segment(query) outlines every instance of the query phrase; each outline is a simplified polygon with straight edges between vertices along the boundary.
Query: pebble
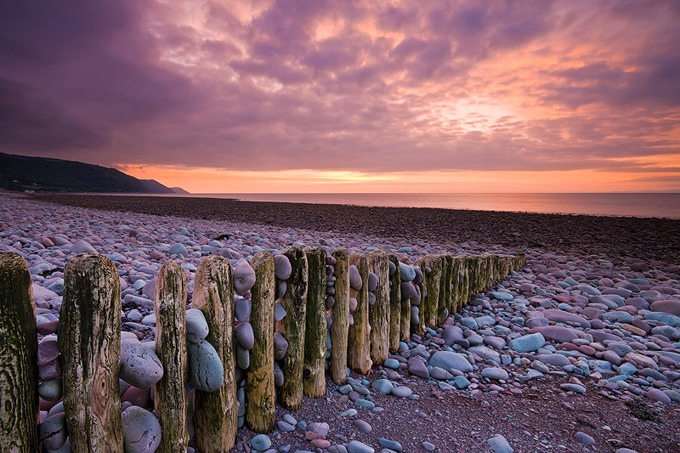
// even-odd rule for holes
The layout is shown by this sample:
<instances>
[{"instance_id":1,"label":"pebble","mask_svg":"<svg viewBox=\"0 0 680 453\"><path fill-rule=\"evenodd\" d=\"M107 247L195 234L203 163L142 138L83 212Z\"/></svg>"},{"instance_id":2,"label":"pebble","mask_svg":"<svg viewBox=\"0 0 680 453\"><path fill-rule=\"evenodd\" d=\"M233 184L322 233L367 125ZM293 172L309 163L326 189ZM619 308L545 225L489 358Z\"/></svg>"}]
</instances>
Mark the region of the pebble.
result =
<instances>
[{"instance_id":1,"label":"pebble","mask_svg":"<svg viewBox=\"0 0 680 453\"><path fill-rule=\"evenodd\" d=\"M379 445L390 450L394 452L400 453L403 452L403 448L401 444L399 442L380 437L378 440Z\"/></svg>"},{"instance_id":2,"label":"pebble","mask_svg":"<svg viewBox=\"0 0 680 453\"><path fill-rule=\"evenodd\" d=\"M427 441L423 441L421 445L427 451L431 452L436 450L436 446L433 444Z\"/></svg>"},{"instance_id":3,"label":"pebble","mask_svg":"<svg viewBox=\"0 0 680 453\"><path fill-rule=\"evenodd\" d=\"M495 453L513 453L514 449L510 445L505 437L499 434L487 440L487 443L491 449Z\"/></svg>"},{"instance_id":4,"label":"pebble","mask_svg":"<svg viewBox=\"0 0 680 453\"><path fill-rule=\"evenodd\" d=\"M243 322L234 327L234 335L240 346L247 350L251 350L254 346L255 339L253 330L252 325L248 322Z\"/></svg>"},{"instance_id":5,"label":"pebble","mask_svg":"<svg viewBox=\"0 0 680 453\"><path fill-rule=\"evenodd\" d=\"M53 402L61 399L63 394L62 391L62 382L61 378L55 378L44 381L38 385L38 393L44 400Z\"/></svg>"},{"instance_id":6,"label":"pebble","mask_svg":"<svg viewBox=\"0 0 680 453\"><path fill-rule=\"evenodd\" d=\"M660 390L651 386L647 392L647 396L650 400L669 404L673 401L667 394Z\"/></svg>"},{"instance_id":7,"label":"pebble","mask_svg":"<svg viewBox=\"0 0 680 453\"><path fill-rule=\"evenodd\" d=\"M560 384L560 388L565 391L571 391L582 394L586 393L586 389L584 386L576 384L570 383L562 383L564 384Z\"/></svg>"},{"instance_id":8,"label":"pebble","mask_svg":"<svg viewBox=\"0 0 680 453\"><path fill-rule=\"evenodd\" d=\"M39 435L42 442L43 446L49 450L56 450L62 447L66 441L68 434L66 423L65 412L59 412L47 417L44 422L39 425Z\"/></svg>"},{"instance_id":9,"label":"pebble","mask_svg":"<svg viewBox=\"0 0 680 453\"><path fill-rule=\"evenodd\" d=\"M412 391L409 387L405 386L401 385L403 386L394 387L392 390L392 394L395 396L402 398L406 398L410 396L413 392Z\"/></svg>"},{"instance_id":10,"label":"pebble","mask_svg":"<svg viewBox=\"0 0 680 453\"><path fill-rule=\"evenodd\" d=\"M355 421L354 419L354 423L360 431L367 434L371 432L372 428L370 424L365 421L360 419L356 419Z\"/></svg>"},{"instance_id":11,"label":"pebble","mask_svg":"<svg viewBox=\"0 0 680 453\"><path fill-rule=\"evenodd\" d=\"M292 274L292 266L287 256L279 254L274 256L275 260L275 274L277 279L282 280L287 280Z\"/></svg>"},{"instance_id":12,"label":"pebble","mask_svg":"<svg viewBox=\"0 0 680 453\"><path fill-rule=\"evenodd\" d=\"M595 445L595 439L591 436L581 431L578 431L575 435L574 437L576 441L589 446Z\"/></svg>"},{"instance_id":13,"label":"pebble","mask_svg":"<svg viewBox=\"0 0 680 453\"><path fill-rule=\"evenodd\" d=\"M348 453L374 453L375 451L373 448L361 442L356 440L351 440L347 446Z\"/></svg>"},{"instance_id":14,"label":"pebble","mask_svg":"<svg viewBox=\"0 0 680 453\"><path fill-rule=\"evenodd\" d=\"M536 333L525 335L514 339L509 342L509 347L517 352L533 352L539 349L544 346L545 342L545 338L540 332L536 332Z\"/></svg>"},{"instance_id":15,"label":"pebble","mask_svg":"<svg viewBox=\"0 0 680 453\"><path fill-rule=\"evenodd\" d=\"M289 344L285 337L281 333L277 332L274 335L274 356L275 360L282 360L285 356L287 352Z\"/></svg>"},{"instance_id":16,"label":"pebble","mask_svg":"<svg viewBox=\"0 0 680 453\"><path fill-rule=\"evenodd\" d=\"M203 340L209 335L209 328L203 312L200 309L192 308L186 311L186 327L187 339L194 338L198 338L199 340Z\"/></svg>"},{"instance_id":17,"label":"pebble","mask_svg":"<svg viewBox=\"0 0 680 453\"><path fill-rule=\"evenodd\" d=\"M409 282L413 281L416 277L416 272L413 266L408 265L404 263L400 262L399 264L400 278L402 282Z\"/></svg>"},{"instance_id":18,"label":"pebble","mask_svg":"<svg viewBox=\"0 0 680 453\"><path fill-rule=\"evenodd\" d=\"M253 449L257 451L264 451L271 447L272 443L270 438L264 434L258 434L251 439L250 444Z\"/></svg>"},{"instance_id":19,"label":"pebble","mask_svg":"<svg viewBox=\"0 0 680 453\"><path fill-rule=\"evenodd\" d=\"M255 284L256 278L255 272L248 262L245 259L241 258L236 264L233 269L234 287L236 293L241 296L245 296Z\"/></svg>"},{"instance_id":20,"label":"pebble","mask_svg":"<svg viewBox=\"0 0 680 453\"><path fill-rule=\"evenodd\" d=\"M465 373L473 371L473 368L469 361L461 354L447 351L438 351L429 359L429 366L437 366L445 370L454 369Z\"/></svg>"},{"instance_id":21,"label":"pebble","mask_svg":"<svg viewBox=\"0 0 680 453\"><path fill-rule=\"evenodd\" d=\"M213 392L219 389L223 385L224 377L224 371L222 362L217 352L213 346L204 339L196 343L187 343L187 352L189 368L189 374L191 382L194 388L207 392Z\"/></svg>"},{"instance_id":22,"label":"pebble","mask_svg":"<svg viewBox=\"0 0 680 453\"><path fill-rule=\"evenodd\" d=\"M250 318L252 303L250 299L236 299L235 302L235 309L234 311L236 320L240 322L242 321L246 321ZM275 306L275 318L277 310ZM275 304L279 306L281 304ZM283 309L282 305L280 309ZM285 315L285 309L284 311L284 317Z\"/></svg>"},{"instance_id":23,"label":"pebble","mask_svg":"<svg viewBox=\"0 0 680 453\"><path fill-rule=\"evenodd\" d=\"M492 367L490 368L484 368L481 373L483 377L494 380L507 380L509 376L507 372L503 368Z\"/></svg>"},{"instance_id":24,"label":"pebble","mask_svg":"<svg viewBox=\"0 0 680 453\"><path fill-rule=\"evenodd\" d=\"M394 386L389 380L385 379L378 379L371 384L371 388L375 389L378 392L384 394L391 394L393 390Z\"/></svg>"},{"instance_id":25,"label":"pebble","mask_svg":"<svg viewBox=\"0 0 680 453\"><path fill-rule=\"evenodd\" d=\"M378 277L375 273L371 272L369 272L368 277L368 284L367 288L369 292L374 292L377 288L379 281Z\"/></svg>"},{"instance_id":26,"label":"pebble","mask_svg":"<svg viewBox=\"0 0 680 453\"><path fill-rule=\"evenodd\" d=\"M163 374L163 367L161 361L153 350L151 345L144 344L133 340L128 341L121 341L120 360L120 378L132 385L139 388L146 389L150 388L162 378Z\"/></svg>"},{"instance_id":27,"label":"pebble","mask_svg":"<svg viewBox=\"0 0 680 453\"><path fill-rule=\"evenodd\" d=\"M154 453L160 444L161 438L161 427L157 418L150 412L140 407L134 406L130 406L123 411L121 415L124 440L124 447L126 452L135 453Z\"/></svg>"}]
</instances>

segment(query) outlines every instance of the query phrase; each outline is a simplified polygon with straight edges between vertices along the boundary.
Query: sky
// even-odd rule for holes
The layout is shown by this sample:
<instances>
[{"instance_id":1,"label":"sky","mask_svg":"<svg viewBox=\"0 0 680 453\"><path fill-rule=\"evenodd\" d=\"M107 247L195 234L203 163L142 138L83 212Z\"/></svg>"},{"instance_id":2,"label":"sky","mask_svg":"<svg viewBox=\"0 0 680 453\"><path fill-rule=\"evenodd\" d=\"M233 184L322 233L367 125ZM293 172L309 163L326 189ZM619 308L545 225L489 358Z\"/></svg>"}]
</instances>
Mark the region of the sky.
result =
<instances>
[{"instance_id":1,"label":"sky","mask_svg":"<svg viewBox=\"0 0 680 453\"><path fill-rule=\"evenodd\" d=\"M0 152L67 159L114 167L129 174L202 193L297 192L577 192L680 191L680 2L676 0L451 1L253 0L247 1L27 0L0 2Z\"/></svg>"}]
</instances>

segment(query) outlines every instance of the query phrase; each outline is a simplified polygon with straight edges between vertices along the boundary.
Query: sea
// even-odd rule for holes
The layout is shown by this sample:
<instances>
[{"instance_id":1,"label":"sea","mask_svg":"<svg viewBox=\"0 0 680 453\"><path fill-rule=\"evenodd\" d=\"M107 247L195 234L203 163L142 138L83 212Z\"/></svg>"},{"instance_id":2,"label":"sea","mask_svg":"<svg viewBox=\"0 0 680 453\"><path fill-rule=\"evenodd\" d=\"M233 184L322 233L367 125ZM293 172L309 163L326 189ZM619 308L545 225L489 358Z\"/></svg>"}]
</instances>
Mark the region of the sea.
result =
<instances>
[{"instance_id":1,"label":"sea","mask_svg":"<svg viewBox=\"0 0 680 453\"><path fill-rule=\"evenodd\" d=\"M680 219L680 193L432 193L243 193L238 194L199 194L181 195L190 197L228 198L246 201L262 201L392 207L416 207L473 210L594 215L605 216L646 217Z\"/></svg>"}]
</instances>

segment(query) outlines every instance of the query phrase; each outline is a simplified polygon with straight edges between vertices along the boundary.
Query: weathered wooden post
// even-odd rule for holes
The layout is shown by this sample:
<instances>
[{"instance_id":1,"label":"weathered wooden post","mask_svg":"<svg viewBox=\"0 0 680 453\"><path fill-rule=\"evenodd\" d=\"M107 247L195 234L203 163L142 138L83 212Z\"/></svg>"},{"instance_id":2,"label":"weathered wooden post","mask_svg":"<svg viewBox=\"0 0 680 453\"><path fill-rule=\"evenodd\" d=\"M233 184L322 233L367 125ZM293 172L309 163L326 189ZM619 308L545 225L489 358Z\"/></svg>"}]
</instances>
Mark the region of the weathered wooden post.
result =
<instances>
[{"instance_id":1,"label":"weathered wooden post","mask_svg":"<svg viewBox=\"0 0 680 453\"><path fill-rule=\"evenodd\" d=\"M451 258L450 255L440 255L441 277L438 304L438 309L436 315L436 326L442 325L450 310L451 284L451 269L448 258Z\"/></svg>"},{"instance_id":2,"label":"weathered wooden post","mask_svg":"<svg viewBox=\"0 0 680 453\"><path fill-rule=\"evenodd\" d=\"M192 307L202 310L209 327L209 333L206 339L215 349L223 364L224 378L223 385L215 392L206 392L195 390L196 399L194 417L196 443L201 452L227 453L234 445L238 427L238 416L239 404L236 397L235 364L235 343L233 333L234 318L233 297L234 291L232 269L227 259L217 255L212 255L202 259L195 274Z\"/></svg>"},{"instance_id":3,"label":"weathered wooden post","mask_svg":"<svg viewBox=\"0 0 680 453\"><path fill-rule=\"evenodd\" d=\"M470 301L473 296L477 293L477 281L478 261L476 256L466 256L466 265L468 280L468 292L465 299L465 304Z\"/></svg>"},{"instance_id":4,"label":"weathered wooden post","mask_svg":"<svg viewBox=\"0 0 680 453\"><path fill-rule=\"evenodd\" d=\"M306 311L308 288L308 263L305 253L300 248L292 247L283 252L292 265L292 273L288 279L286 292L282 299L282 304L287 313L280 323L282 333L288 342L288 348L286 354L280 362L281 368L284 375L284 381L278 393L278 400L282 406L292 411L298 410L301 405L303 394L303 377L306 322Z\"/></svg>"},{"instance_id":5,"label":"weathered wooden post","mask_svg":"<svg viewBox=\"0 0 680 453\"><path fill-rule=\"evenodd\" d=\"M492 255L492 267L491 278L492 284L502 281L505 277L502 270L504 258L498 255Z\"/></svg>"},{"instance_id":6,"label":"weathered wooden post","mask_svg":"<svg viewBox=\"0 0 680 453\"><path fill-rule=\"evenodd\" d=\"M274 309L276 285L275 268L275 261L273 255L267 252L259 252L254 255L250 264L255 271L256 281L252 289L252 308L250 320L253 330L255 340L251 355L250 366L247 371L246 395L248 401L245 418L247 426L253 431L259 433L269 433L274 429L275 423L274 347Z\"/></svg>"},{"instance_id":7,"label":"weathered wooden post","mask_svg":"<svg viewBox=\"0 0 680 453\"><path fill-rule=\"evenodd\" d=\"M304 356L303 389L305 396L316 398L323 396L326 388L325 375L325 363L327 328L325 301L327 284L326 267L326 251L321 247L311 247L303 249L307 258L309 269L306 321Z\"/></svg>"},{"instance_id":8,"label":"weathered wooden post","mask_svg":"<svg viewBox=\"0 0 680 453\"><path fill-rule=\"evenodd\" d=\"M398 350L400 338L401 318L401 284L398 258L394 255L388 255L388 261L393 265L396 270L389 275L389 334L389 351L394 352Z\"/></svg>"},{"instance_id":9,"label":"weathered wooden post","mask_svg":"<svg viewBox=\"0 0 680 453\"><path fill-rule=\"evenodd\" d=\"M358 290L352 288L350 283L350 297L355 297L357 301L357 307L353 314L354 324L349 327L348 340L348 364L350 368L359 373L366 374L370 371L372 364L370 356L370 329L368 307L368 291L367 287L368 271L368 266L366 257L361 254L354 253L349 256L349 264L357 267L362 283L362 287Z\"/></svg>"},{"instance_id":10,"label":"weathered wooden post","mask_svg":"<svg viewBox=\"0 0 680 453\"><path fill-rule=\"evenodd\" d=\"M423 281L421 285L422 300L420 306L420 322L418 326L418 333L423 333L426 327L435 327L437 324L437 315L438 315L442 270L441 255L429 255L416 261L416 265L420 265L423 275ZM425 271L429 267L429 272Z\"/></svg>"},{"instance_id":11,"label":"weathered wooden post","mask_svg":"<svg viewBox=\"0 0 680 453\"><path fill-rule=\"evenodd\" d=\"M463 257L459 256L455 256L453 259L453 269L452 273L453 283L453 308L451 314L455 314L462 308L465 290L465 274L464 276L465 268L465 261Z\"/></svg>"},{"instance_id":12,"label":"weathered wooden post","mask_svg":"<svg viewBox=\"0 0 680 453\"><path fill-rule=\"evenodd\" d=\"M400 318L400 339L406 342L410 341L411 331L411 300L407 298L401 300ZM396 273L400 275L400 270L398 266ZM401 279L399 279L400 285L400 294L401 292ZM404 264L408 264L407 260ZM402 297L403 299L403 292Z\"/></svg>"},{"instance_id":13,"label":"weathered wooden post","mask_svg":"<svg viewBox=\"0 0 680 453\"><path fill-rule=\"evenodd\" d=\"M493 276L493 259L494 259L493 255L484 255L482 260L483 274L483 284L482 291L485 291L491 288L492 284Z\"/></svg>"},{"instance_id":14,"label":"weathered wooden post","mask_svg":"<svg viewBox=\"0 0 680 453\"><path fill-rule=\"evenodd\" d=\"M189 440L187 421L188 402L185 387L187 376L187 360L185 311L188 294L187 289L187 278L184 270L174 261L167 261L161 268L158 275L155 294L156 334L156 352L163 366L163 376L155 387L154 406L158 414L162 435L158 451L168 453L186 450Z\"/></svg>"},{"instance_id":15,"label":"weathered wooden post","mask_svg":"<svg viewBox=\"0 0 680 453\"><path fill-rule=\"evenodd\" d=\"M332 315L333 323L330 330L332 347L330 369L333 380L336 384L341 385L345 384L347 380L346 372L348 348L349 287L348 271L349 267L347 249L343 248L338 248L333 252L333 256L337 261L334 267L334 274L336 278L335 285L335 303L332 309Z\"/></svg>"},{"instance_id":16,"label":"weathered wooden post","mask_svg":"<svg viewBox=\"0 0 680 453\"><path fill-rule=\"evenodd\" d=\"M374 364L381 365L388 358L390 334L389 327L389 304L390 300L389 287L389 267L387 255L383 252L373 251L368 254L367 259L369 272L371 272L377 276L378 280L375 290L372 292L375 299L374 303L369 305L370 343L370 356ZM366 288L370 291L371 288Z\"/></svg>"},{"instance_id":17,"label":"weathered wooden post","mask_svg":"<svg viewBox=\"0 0 680 453\"><path fill-rule=\"evenodd\" d=\"M19 254L2 252L0 256L0 444L5 451L30 452L40 452L40 443L38 432L38 416L39 412L37 386L37 345L35 308L31 288L32 281L26 263Z\"/></svg>"},{"instance_id":18,"label":"weathered wooden post","mask_svg":"<svg viewBox=\"0 0 680 453\"><path fill-rule=\"evenodd\" d=\"M119 385L121 305L119 276L112 261L104 255L94 254L82 254L74 257L67 263L64 274L64 287L58 331L58 345L63 359L63 388L65 413L71 448L75 452L98 451L123 451L123 439Z\"/></svg>"}]
</instances>

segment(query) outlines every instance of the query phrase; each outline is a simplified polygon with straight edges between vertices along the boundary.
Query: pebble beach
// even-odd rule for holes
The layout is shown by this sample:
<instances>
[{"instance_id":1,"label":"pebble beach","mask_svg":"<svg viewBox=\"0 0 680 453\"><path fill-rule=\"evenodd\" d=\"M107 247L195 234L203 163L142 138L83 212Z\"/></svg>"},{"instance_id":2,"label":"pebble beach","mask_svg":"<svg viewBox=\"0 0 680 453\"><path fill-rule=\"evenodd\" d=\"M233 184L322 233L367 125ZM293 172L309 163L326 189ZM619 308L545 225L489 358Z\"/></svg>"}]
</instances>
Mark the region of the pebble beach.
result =
<instances>
[{"instance_id":1,"label":"pebble beach","mask_svg":"<svg viewBox=\"0 0 680 453\"><path fill-rule=\"evenodd\" d=\"M280 255L288 246L322 246L329 254L338 247L362 253L378 250L396 254L402 261L413 261L428 254L526 254L528 265L474 300L439 327L401 343L398 351L364 377L352 372L347 385L337 386L329 380L324 398L304 399L301 409L293 413L277 408L277 430L261 436L241 427L234 451L301 452L489 452L561 451L664 452L680 450L680 220L623 218L404 208L379 208L183 198L125 197L81 195L22 195L0 192L0 252L16 252L26 260L32 277L40 346L41 420L51 438L64 434L56 380L61 372L54 338L61 308L65 262L79 253L98 252L114 261L120 277L123 304L122 329L147 351L155 338L154 289L161 264L175 259L187 273L190 303L195 274L201 258L220 254L237 267L261 250ZM131 425L152 415L152 395L143 381L121 384L123 404ZM47 451L70 451L65 435ZM237 289L237 299L244 300L249 288ZM152 451L150 443L130 451ZM249 342L247 332L239 334L243 343Z\"/></svg>"}]
</instances>

